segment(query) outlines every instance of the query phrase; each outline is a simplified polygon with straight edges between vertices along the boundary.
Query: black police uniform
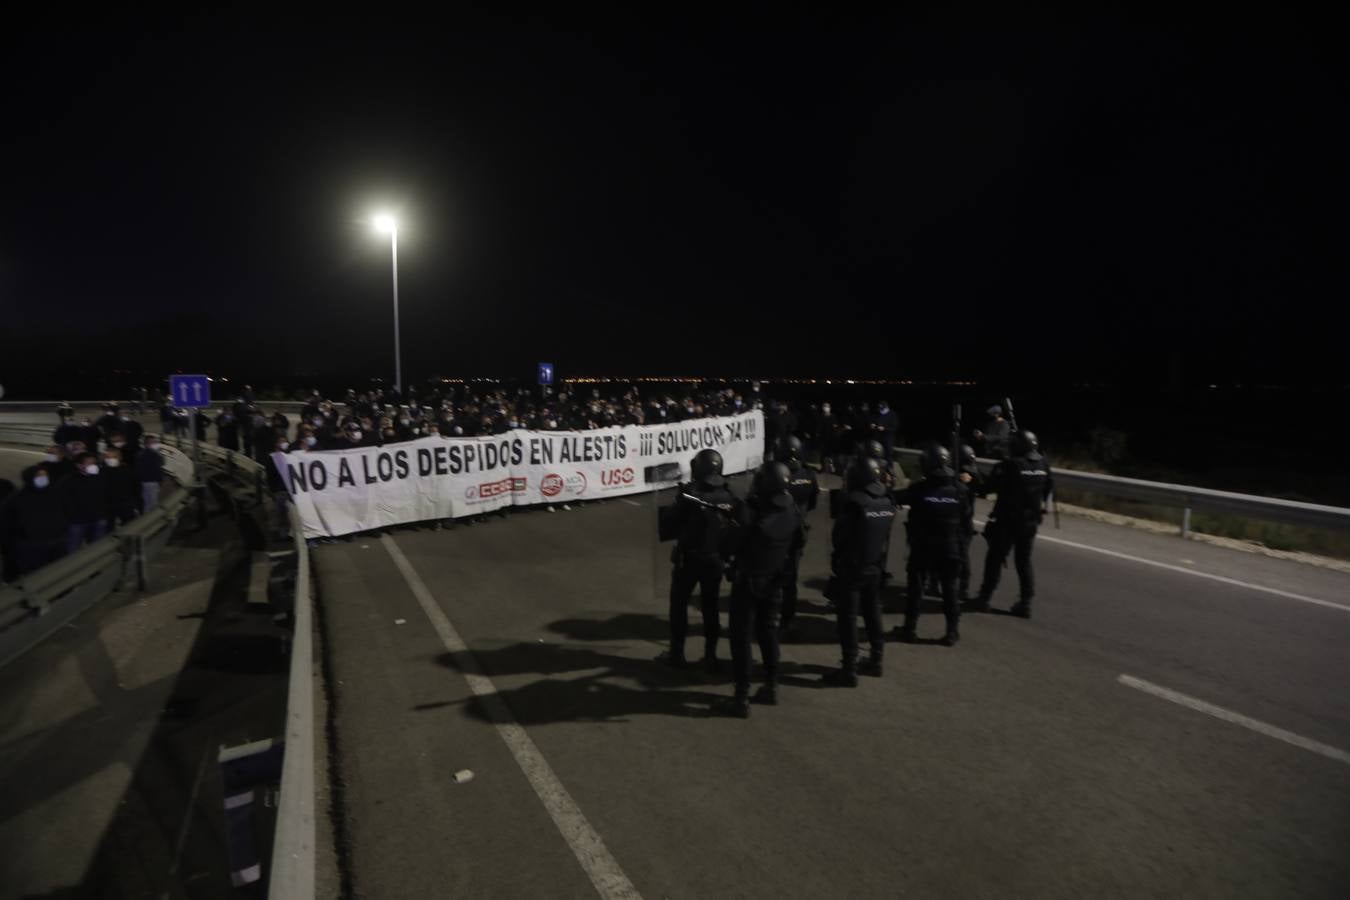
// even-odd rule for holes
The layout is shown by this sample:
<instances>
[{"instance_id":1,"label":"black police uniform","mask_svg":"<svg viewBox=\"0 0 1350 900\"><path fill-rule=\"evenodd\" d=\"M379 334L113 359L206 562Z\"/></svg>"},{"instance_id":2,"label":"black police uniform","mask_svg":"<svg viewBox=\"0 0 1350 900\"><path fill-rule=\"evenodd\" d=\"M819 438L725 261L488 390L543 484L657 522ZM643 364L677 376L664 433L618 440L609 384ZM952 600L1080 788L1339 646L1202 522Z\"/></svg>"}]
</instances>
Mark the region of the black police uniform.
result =
<instances>
[{"instance_id":1,"label":"black police uniform","mask_svg":"<svg viewBox=\"0 0 1350 900\"><path fill-rule=\"evenodd\" d=\"M833 544L832 570L836 578L835 600L839 641L841 645L841 668L844 679L852 679L857 673L857 616L861 611L871 647L871 663L879 667L885 649L879 600L882 566L890 540L891 529L897 509L882 483L876 482L846 493L832 532Z\"/></svg>"},{"instance_id":2,"label":"black police uniform","mask_svg":"<svg viewBox=\"0 0 1350 900\"><path fill-rule=\"evenodd\" d=\"M972 515L971 494L955 477L950 469L941 467L901 492L898 499L909 508L908 535L910 550L907 567L908 589L904 624L901 632L903 639L914 640L922 600L925 575L936 575L939 581L947 630L944 643L953 643L958 639L960 610L958 594L963 528Z\"/></svg>"},{"instance_id":3,"label":"black police uniform","mask_svg":"<svg viewBox=\"0 0 1350 900\"><path fill-rule=\"evenodd\" d=\"M802 519L790 494L784 491L769 496L753 494L742 509L743 532L736 554L736 563L730 610L731 646L737 701L742 704L748 696L752 661L749 636L753 632L759 645L765 674L764 688L758 698L766 702L776 702L775 690L777 681L779 654L777 619L789 561L800 553L803 537Z\"/></svg>"},{"instance_id":4,"label":"black police uniform","mask_svg":"<svg viewBox=\"0 0 1350 900\"><path fill-rule=\"evenodd\" d=\"M783 582L783 598L781 616L781 627L785 633L795 619L798 597L798 585L800 561L804 550L805 536L810 526L806 524L808 514L816 508L820 491L818 480L814 472L796 459L786 462L789 470L788 489L803 524L803 545L788 557Z\"/></svg>"},{"instance_id":5,"label":"black police uniform","mask_svg":"<svg viewBox=\"0 0 1350 900\"><path fill-rule=\"evenodd\" d=\"M985 560L983 581L977 602L978 609L987 609L991 598L999 583L1002 567L1011 548L1019 580L1020 600L1012 609L1015 614L1029 617L1035 584L1031 554L1034 540L1043 515L1044 504L1053 487L1050 465L1045 457L1034 446L1029 452L1021 453L999 463L990 476L986 491L997 495L997 500L985 528L985 536L989 546Z\"/></svg>"},{"instance_id":6,"label":"black police uniform","mask_svg":"<svg viewBox=\"0 0 1350 900\"><path fill-rule=\"evenodd\" d=\"M719 476L712 482L694 482L681 486L675 502L667 511L668 527L679 535L672 555L673 568L669 604L671 628L670 662L682 664L688 625L688 603L695 587L699 585L704 628L704 659L707 664L715 666L717 642L721 634L718 608L720 583L734 536L741 504Z\"/></svg>"}]
</instances>

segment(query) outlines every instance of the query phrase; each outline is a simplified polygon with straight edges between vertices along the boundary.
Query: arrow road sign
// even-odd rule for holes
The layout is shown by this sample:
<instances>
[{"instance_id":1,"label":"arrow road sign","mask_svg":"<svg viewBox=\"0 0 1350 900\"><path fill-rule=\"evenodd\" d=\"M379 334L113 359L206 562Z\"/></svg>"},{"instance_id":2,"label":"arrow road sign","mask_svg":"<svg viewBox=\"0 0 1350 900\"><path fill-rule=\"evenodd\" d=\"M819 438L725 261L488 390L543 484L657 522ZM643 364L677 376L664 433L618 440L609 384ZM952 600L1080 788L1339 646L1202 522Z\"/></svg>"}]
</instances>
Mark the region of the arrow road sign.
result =
<instances>
[{"instance_id":1,"label":"arrow road sign","mask_svg":"<svg viewBox=\"0 0 1350 900\"><path fill-rule=\"evenodd\" d=\"M210 379L204 375L171 375L170 379L171 395L175 406L183 408L202 408L211 406Z\"/></svg>"}]
</instances>

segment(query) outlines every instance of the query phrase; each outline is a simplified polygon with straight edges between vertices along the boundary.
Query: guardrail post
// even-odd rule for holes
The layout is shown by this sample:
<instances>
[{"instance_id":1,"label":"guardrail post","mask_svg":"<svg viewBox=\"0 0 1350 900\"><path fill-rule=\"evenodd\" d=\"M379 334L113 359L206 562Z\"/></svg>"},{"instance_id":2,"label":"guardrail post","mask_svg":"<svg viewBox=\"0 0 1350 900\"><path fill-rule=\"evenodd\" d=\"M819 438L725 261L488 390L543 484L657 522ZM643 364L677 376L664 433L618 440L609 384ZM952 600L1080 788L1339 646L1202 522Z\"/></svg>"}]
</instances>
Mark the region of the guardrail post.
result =
<instances>
[{"instance_id":1,"label":"guardrail post","mask_svg":"<svg viewBox=\"0 0 1350 900\"><path fill-rule=\"evenodd\" d=\"M1191 510L1189 498L1185 498L1183 509L1183 515L1181 529L1181 536L1183 540L1188 539L1191 528Z\"/></svg>"}]
</instances>

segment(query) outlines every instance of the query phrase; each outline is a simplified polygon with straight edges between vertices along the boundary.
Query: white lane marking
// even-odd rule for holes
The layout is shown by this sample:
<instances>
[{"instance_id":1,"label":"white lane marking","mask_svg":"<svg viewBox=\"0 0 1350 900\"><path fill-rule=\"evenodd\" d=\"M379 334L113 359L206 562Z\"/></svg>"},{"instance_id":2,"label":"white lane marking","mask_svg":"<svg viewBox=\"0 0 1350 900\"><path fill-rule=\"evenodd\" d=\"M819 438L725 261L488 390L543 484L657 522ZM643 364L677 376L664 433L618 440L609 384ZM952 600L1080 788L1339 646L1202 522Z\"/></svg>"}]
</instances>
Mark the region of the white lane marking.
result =
<instances>
[{"instance_id":1,"label":"white lane marking","mask_svg":"<svg viewBox=\"0 0 1350 900\"><path fill-rule=\"evenodd\" d=\"M1350 764L1350 753L1206 702L1122 673L1117 679L1118 683L1240 726L1275 739L1343 763Z\"/></svg>"},{"instance_id":2,"label":"white lane marking","mask_svg":"<svg viewBox=\"0 0 1350 900\"><path fill-rule=\"evenodd\" d=\"M447 650L458 656L462 673L469 686L487 710L504 742L601 897L611 900L641 900L641 896L524 729L516 722L494 686L437 603L425 584L392 538L385 534L380 538Z\"/></svg>"},{"instance_id":3,"label":"white lane marking","mask_svg":"<svg viewBox=\"0 0 1350 900\"><path fill-rule=\"evenodd\" d=\"M1299 594L1236 579L1170 564L1038 533L1037 539L1138 563L1170 571L1177 572L1226 584L1345 612L1350 612L1350 606L1322 599ZM977 524L984 526L985 522L976 519Z\"/></svg>"},{"instance_id":4,"label":"white lane marking","mask_svg":"<svg viewBox=\"0 0 1350 900\"><path fill-rule=\"evenodd\" d=\"M643 505L637 501L625 498L621 498L623 502L636 507L640 507Z\"/></svg>"}]
</instances>

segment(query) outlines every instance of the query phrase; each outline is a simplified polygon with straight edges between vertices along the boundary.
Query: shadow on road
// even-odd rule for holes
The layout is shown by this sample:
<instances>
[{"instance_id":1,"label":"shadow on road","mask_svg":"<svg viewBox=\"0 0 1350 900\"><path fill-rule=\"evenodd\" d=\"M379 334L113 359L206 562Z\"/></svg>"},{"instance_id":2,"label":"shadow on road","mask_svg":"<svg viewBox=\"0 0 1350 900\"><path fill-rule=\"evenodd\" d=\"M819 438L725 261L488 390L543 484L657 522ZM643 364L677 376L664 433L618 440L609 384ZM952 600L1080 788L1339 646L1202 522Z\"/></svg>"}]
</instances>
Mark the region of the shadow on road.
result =
<instances>
[{"instance_id":1,"label":"shadow on road","mask_svg":"<svg viewBox=\"0 0 1350 900\"><path fill-rule=\"evenodd\" d=\"M471 652L484 672L496 678L535 673L544 677L518 688L501 690L489 697L476 697L466 702L467 715L500 725L512 721L524 726L573 721L623 722L636 715L704 716L727 695L688 689L684 673L672 671L653 661L604 653L592 649L524 642L493 649L476 649ZM464 672L465 666L459 654L447 653L436 658L440 664ZM572 673L588 673L572 677L558 677ZM426 704L429 709L439 704Z\"/></svg>"}]
</instances>

